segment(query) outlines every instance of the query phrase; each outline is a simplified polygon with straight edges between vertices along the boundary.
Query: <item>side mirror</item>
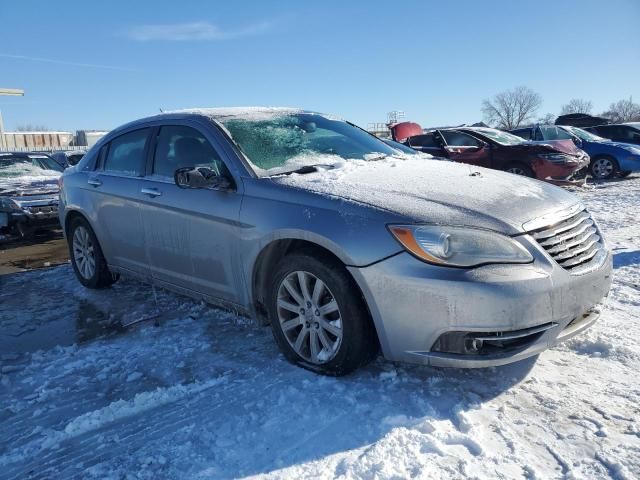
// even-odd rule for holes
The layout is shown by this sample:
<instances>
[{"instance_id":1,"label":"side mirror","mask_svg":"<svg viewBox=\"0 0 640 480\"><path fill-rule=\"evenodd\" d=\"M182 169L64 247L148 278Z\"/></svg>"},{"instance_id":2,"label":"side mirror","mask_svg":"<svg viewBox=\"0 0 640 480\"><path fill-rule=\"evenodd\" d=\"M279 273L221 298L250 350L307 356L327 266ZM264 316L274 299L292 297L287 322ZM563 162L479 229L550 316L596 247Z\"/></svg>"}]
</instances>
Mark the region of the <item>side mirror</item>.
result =
<instances>
[{"instance_id":1,"label":"side mirror","mask_svg":"<svg viewBox=\"0 0 640 480\"><path fill-rule=\"evenodd\" d=\"M573 137L573 141L574 143L577 147L581 147L583 142L582 141L581 139L577 137Z\"/></svg>"},{"instance_id":2,"label":"side mirror","mask_svg":"<svg viewBox=\"0 0 640 480\"><path fill-rule=\"evenodd\" d=\"M177 186L184 189L216 189L225 190L231 188L231 183L226 177L218 175L218 173L209 167L183 167L175 171L174 176L174 180Z\"/></svg>"}]
</instances>

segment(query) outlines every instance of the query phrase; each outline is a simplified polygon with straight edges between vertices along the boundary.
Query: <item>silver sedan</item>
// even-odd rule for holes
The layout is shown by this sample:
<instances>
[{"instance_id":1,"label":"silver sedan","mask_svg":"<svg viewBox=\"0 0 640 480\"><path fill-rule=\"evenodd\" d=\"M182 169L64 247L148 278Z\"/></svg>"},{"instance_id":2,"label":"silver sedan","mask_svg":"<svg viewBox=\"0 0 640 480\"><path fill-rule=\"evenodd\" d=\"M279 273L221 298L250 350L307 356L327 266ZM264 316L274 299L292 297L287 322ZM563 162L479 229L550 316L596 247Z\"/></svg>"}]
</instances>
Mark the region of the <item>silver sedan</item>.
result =
<instances>
[{"instance_id":1,"label":"silver sedan","mask_svg":"<svg viewBox=\"0 0 640 480\"><path fill-rule=\"evenodd\" d=\"M59 210L78 281L90 288L107 288L122 274L250 315L262 324L271 324L276 342L288 360L315 371L335 376L347 373L371 360L381 350L386 359L442 366L475 367L500 365L531 356L590 327L598 317L598 306L610 288L612 259L594 219L574 195L554 186L502 172L401 152L346 121L312 112L283 108L233 108L177 111L135 121L110 132L62 177Z\"/></svg>"}]
</instances>

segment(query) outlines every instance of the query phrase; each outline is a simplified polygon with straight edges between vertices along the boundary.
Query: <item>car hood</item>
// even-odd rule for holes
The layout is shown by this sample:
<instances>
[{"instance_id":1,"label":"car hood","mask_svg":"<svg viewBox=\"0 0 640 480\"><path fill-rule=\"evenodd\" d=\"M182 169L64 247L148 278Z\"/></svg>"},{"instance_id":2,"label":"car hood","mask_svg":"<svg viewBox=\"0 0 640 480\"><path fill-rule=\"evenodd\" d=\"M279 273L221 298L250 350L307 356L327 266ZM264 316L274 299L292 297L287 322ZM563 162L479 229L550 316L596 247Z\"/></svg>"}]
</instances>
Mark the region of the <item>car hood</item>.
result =
<instances>
[{"instance_id":1,"label":"car hood","mask_svg":"<svg viewBox=\"0 0 640 480\"><path fill-rule=\"evenodd\" d=\"M543 182L503 172L442 160L406 157L407 159L389 159L377 161L349 161L335 168L307 174L293 174L273 177L273 181L284 185L306 190L322 195L352 201L395 214L400 221L470 226L495 230L507 234L523 233L523 223L555 211L564 209L579 203L577 197L562 189Z\"/></svg>"},{"instance_id":2,"label":"car hood","mask_svg":"<svg viewBox=\"0 0 640 480\"><path fill-rule=\"evenodd\" d=\"M33 196L57 196L59 191L57 181L58 177L54 176L24 176L12 178L0 178L0 196L7 196L16 199L22 199Z\"/></svg>"},{"instance_id":3,"label":"car hood","mask_svg":"<svg viewBox=\"0 0 640 480\"><path fill-rule=\"evenodd\" d=\"M543 145L547 145L561 152L566 153L571 155L580 156L583 154L582 150L578 148L572 140L564 139L566 140L551 140L536 142L538 144Z\"/></svg>"},{"instance_id":4,"label":"car hood","mask_svg":"<svg viewBox=\"0 0 640 480\"><path fill-rule=\"evenodd\" d=\"M604 144L608 145L607 146L626 149L632 148L636 150L640 150L640 146L638 145L627 143L612 141L606 141L604 142L599 142Z\"/></svg>"}]
</instances>

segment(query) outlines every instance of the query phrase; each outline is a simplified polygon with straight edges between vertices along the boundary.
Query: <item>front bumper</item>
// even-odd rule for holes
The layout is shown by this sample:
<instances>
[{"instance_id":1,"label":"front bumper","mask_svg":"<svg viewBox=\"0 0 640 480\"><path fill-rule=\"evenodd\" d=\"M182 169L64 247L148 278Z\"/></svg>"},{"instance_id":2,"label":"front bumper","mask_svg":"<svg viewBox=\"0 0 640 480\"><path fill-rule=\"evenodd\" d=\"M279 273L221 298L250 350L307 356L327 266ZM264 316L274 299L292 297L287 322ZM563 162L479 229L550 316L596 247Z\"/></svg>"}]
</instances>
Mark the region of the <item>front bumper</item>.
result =
<instances>
[{"instance_id":1,"label":"front bumper","mask_svg":"<svg viewBox=\"0 0 640 480\"><path fill-rule=\"evenodd\" d=\"M540 160L535 162L533 166L537 178L557 185L579 185L584 184L586 178L578 173L588 168L591 159L587 156L585 156L577 162L562 164L556 164L547 160Z\"/></svg>"},{"instance_id":2,"label":"front bumper","mask_svg":"<svg viewBox=\"0 0 640 480\"><path fill-rule=\"evenodd\" d=\"M11 230L16 229L23 230L31 230L41 228L55 227L59 225L58 210L57 204L49 204L45 205L32 205L24 207L19 210L14 210L6 212L0 212L0 228L7 228Z\"/></svg>"},{"instance_id":3,"label":"front bumper","mask_svg":"<svg viewBox=\"0 0 640 480\"><path fill-rule=\"evenodd\" d=\"M389 360L449 367L482 367L502 365L532 356L586 329L598 319L598 311L593 309L608 295L611 281L612 257L606 250L597 264L587 271L577 275L567 272L542 251L531 248L535 242L528 234L518 238L536 255L533 263L525 265L490 265L468 270L439 267L421 262L407 253L402 253L371 266L362 268L350 267L350 271L362 290L374 321L384 356ZM488 355L453 354L433 351L435 342L446 332L513 332L550 323L557 324L523 345Z\"/></svg>"}]
</instances>

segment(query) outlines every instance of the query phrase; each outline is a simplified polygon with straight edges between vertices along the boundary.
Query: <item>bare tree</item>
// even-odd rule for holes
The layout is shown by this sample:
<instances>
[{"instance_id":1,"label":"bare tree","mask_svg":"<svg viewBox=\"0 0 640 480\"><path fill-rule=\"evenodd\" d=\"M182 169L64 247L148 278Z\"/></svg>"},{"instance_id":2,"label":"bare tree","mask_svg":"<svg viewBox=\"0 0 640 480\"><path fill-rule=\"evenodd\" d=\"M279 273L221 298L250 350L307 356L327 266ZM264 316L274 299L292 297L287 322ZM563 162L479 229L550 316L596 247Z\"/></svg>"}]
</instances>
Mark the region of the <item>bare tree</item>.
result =
<instances>
[{"instance_id":1,"label":"bare tree","mask_svg":"<svg viewBox=\"0 0 640 480\"><path fill-rule=\"evenodd\" d=\"M563 105L561 109L560 115L563 115L575 113L590 114L592 110L593 106L592 102L587 100L575 98L570 100L567 104Z\"/></svg>"},{"instance_id":2,"label":"bare tree","mask_svg":"<svg viewBox=\"0 0 640 480\"><path fill-rule=\"evenodd\" d=\"M21 125L16 127L16 131L21 132L26 132L35 131L40 132L49 131L49 130L46 126L35 124L24 124L26 125Z\"/></svg>"},{"instance_id":3,"label":"bare tree","mask_svg":"<svg viewBox=\"0 0 640 480\"><path fill-rule=\"evenodd\" d=\"M528 121L534 116L542 103L542 99L540 95L527 87L521 86L511 90L503 92L496 95L491 99L484 100L482 104L482 111L488 123L502 129L508 130L515 128Z\"/></svg>"},{"instance_id":4,"label":"bare tree","mask_svg":"<svg viewBox=\"0 0 640 480\"><path fill-rule=\"evenodd\" d=\"M535 123L539 124L548 125L553 125L555 121L556 117L556 115L551 113L546 113L546 114L540 117L538 117Z\"/></svg>"},{"instance_id":5,"label":"bare tree","mask_svg":"<svg viewBox=\"0 0 640 480\"><path fill-rule=\"evenodd\" d=\"M608 111L601 113L602 116L610 119L614 123L619 123L633 121L640 121L640 105L633 102L631 97L627 100L621 100L611 104Z\"/></svg>"}]
</instances>

